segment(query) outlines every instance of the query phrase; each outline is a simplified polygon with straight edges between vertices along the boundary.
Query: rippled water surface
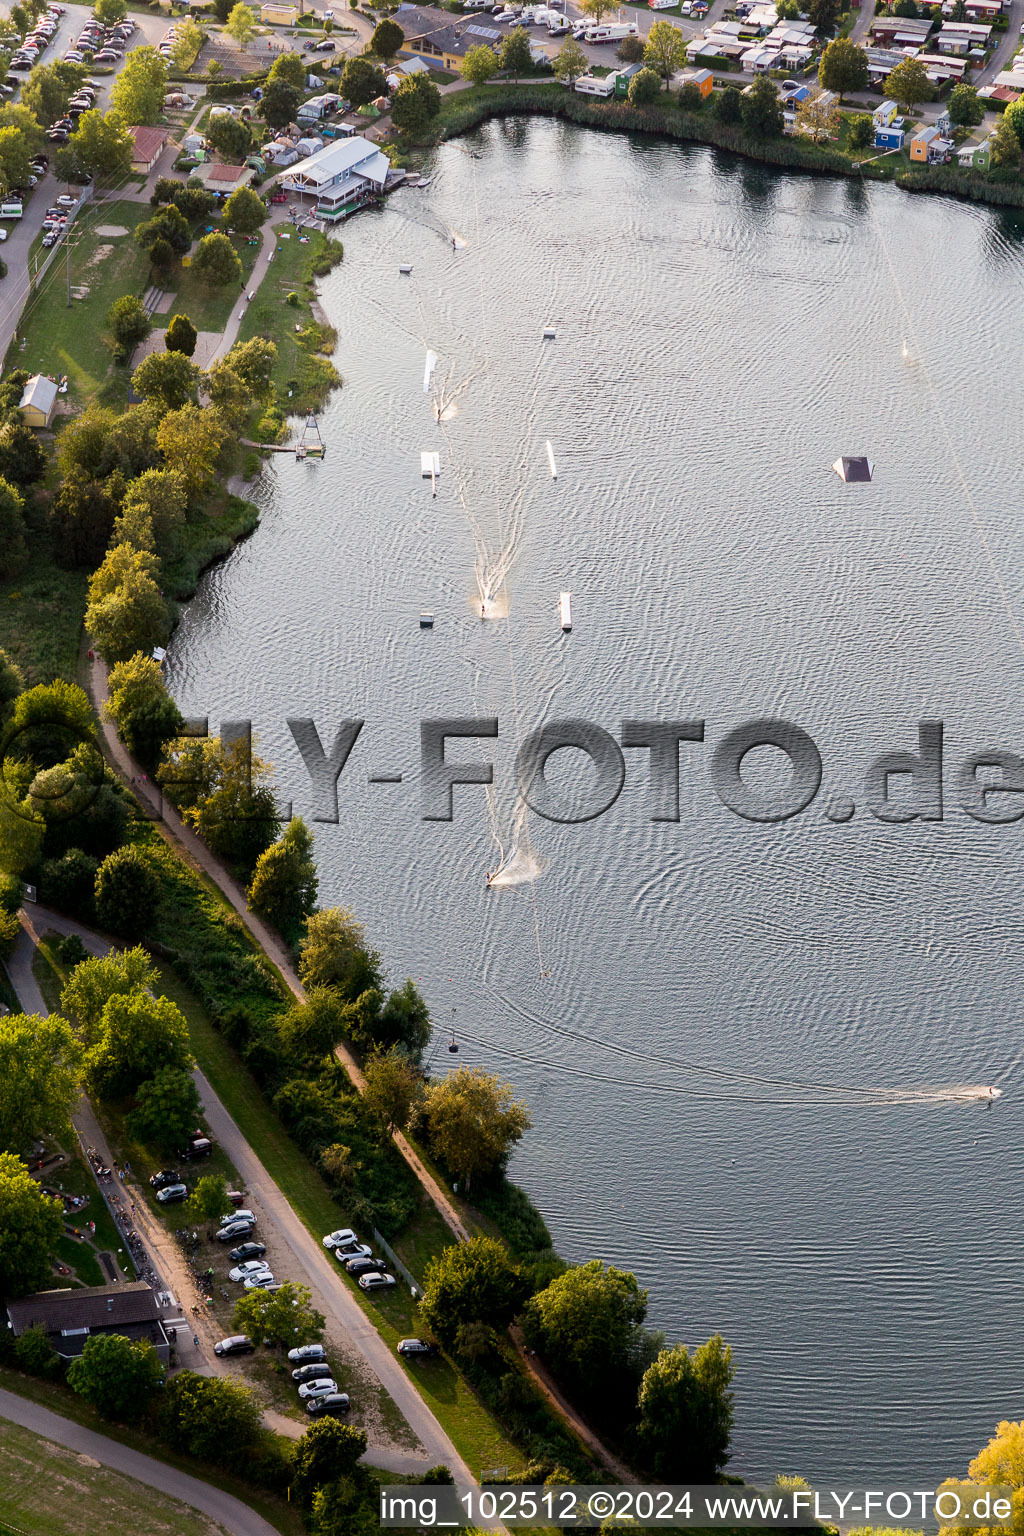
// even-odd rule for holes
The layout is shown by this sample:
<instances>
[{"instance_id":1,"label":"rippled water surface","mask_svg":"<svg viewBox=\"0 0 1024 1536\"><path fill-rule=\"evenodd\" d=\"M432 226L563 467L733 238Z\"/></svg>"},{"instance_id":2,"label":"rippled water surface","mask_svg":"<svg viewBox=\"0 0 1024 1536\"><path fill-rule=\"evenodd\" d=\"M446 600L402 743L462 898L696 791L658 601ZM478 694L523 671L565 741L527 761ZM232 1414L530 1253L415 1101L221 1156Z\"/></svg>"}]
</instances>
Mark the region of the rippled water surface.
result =
<instances>
[{"instance_id":1,"label":"rippled water surface","mask_svg":"<svg viewBox=\"0 0 1024 1536\"><path fill-rule=\"evenodd\" d=\"M890 1480L960 1471L999 1418L1021 1416L1021 831L973 824L955 806L954 770L971 748L1020 745L1021 648L1007 610L1020 611L1019 359L1024 349L1020 228L997 212L832 181L780 177L701 149L647 144L542 122L495 124L436 153L433 182L344 227L345 261L322 286L345 384L324 415L325 464L277 459L264 486L259 532L205 580L172 645L171 681L181 705L220 719L249 715L298 812L312 807L285 717L314 714L326 741L342 716L367 720L341 783L341 824L317 829L322 899L356 909L396 977L419 980L442 1034L454 1005L461 1057L505 1072L529 1102L536 1125L513 1164L567 1256L627 1264L650 1289L650 1321L692 1344L721 1329L738 1357L736 1465L747 1471ZM705 718L707 744L682 747L680 823L650 821L646 753L627 750L626 787L611 812L585 824L517 823L510 763L526 730L560 716L585 716L617 735L623 717ZM824 760L824 787L810 810L779 826L753 826L726 811L707 780L710 751L732 725L781 714L813 734ZM863 812L863 769L881 750L913 747L921 717L946 721L947 813L943 823L886 826ZM453 824L419 819L419 718L443 714L499 716L500 740L449 744L450 758L496 761L494 790L458 789ZM892 1101L891 1089L1000 1082L997 1106ZM871 486L843 486L828 466L840 454L867 453L878 466ZM557 784L587 783L589 769L564 752L551 765ZM419 475L419 454L442 454L437 498ZM488 892L483 874L518 847L510 879ZM936 398L962 463L978 522L953 468ZM574 633L559 632L557 594L573 590ZM843 796L859 806L845 826L823 813ZM425 348L439 354L432 395L422 392ZM368 785L368 774L401 772L403 785ZM480 621L480 586L495 590L489 619ZM819 1093L746 1079L825 1084Z\"/></svg>"}]
</instances>

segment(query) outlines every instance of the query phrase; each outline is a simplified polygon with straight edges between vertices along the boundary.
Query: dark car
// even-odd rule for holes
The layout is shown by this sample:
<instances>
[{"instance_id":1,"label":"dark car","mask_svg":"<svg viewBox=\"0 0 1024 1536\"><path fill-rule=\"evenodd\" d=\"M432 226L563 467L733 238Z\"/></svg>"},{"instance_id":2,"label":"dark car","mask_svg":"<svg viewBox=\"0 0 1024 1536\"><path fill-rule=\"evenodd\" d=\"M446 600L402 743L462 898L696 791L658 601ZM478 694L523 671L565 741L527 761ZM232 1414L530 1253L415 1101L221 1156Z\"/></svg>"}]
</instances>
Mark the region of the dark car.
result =
<instances>
[{"instance_id":1,"label":"dark car","mask_svg":"<svg viewBox=\"0 0 1024 1536\"><path fill-rule=\"evenodd\" d=\"M150 1179L151 1186L156 1190L162 1189L168 1185L180 1182L180 1176L178 1172L173 1170L163 1170L155 1173Z\"/></svg>"},{"instance_id":2,"label":"dark car","mask_svg":"<svg viewBox=\"0 0 1024 1536\"><path fill-rule=\"evenodd\" d=\"M349 1394L337 1392L308 1400L306 1404L306 1412L311 1416L343 1414L348 1412L350 1405Z\"/></svg>"},{"instance_id":3,"label":"dark car","mask_svg":"<svg viewBox=\"0 0 1024 1536\"><path fill-rule=\"evenodd\" d=\"M320 1379L332 1379L332 1368L324 1361L301 1365L292 1371L292 1380L298 1383Z\"/></svg>"},{"instance_id":4,"label":"dark car","mask_svg":"<svg viewBox=\"0 0 1024 1536\"><path fill-rule=\"evenodd\" d=\"M255 1241L247 1241L229 1252L229 1258L237 1263L243 1262L262 1257L267 1250L263 1243Z\"/></svg>"},{"instance_id":5,"label":"dark car","mask_svg":"<svg viewBox=\"0 0 1024 1536\"><path fill-rule=\"evenodd\" d=\"M346 1261L345 1268L348 1273L355 1276L371 1272L380 1272L388 1267L376 1258L363 1256L358 1256Z\"/></svg>"},{"instance_id":6,"label":"dark car","mask_svg":"<svg viewBox=\"0 0 1024 1536\"><path fill-rule=\"evenodd\" d=\"M212 1143L207 1137L196 1136L178 1154L179 1159L187 1161L212 1154Z\"/></svg>"},{"instance_id":7,"label":"dark car","mask_svg":"<svg viewBox=\"0 0 1024 1536\"><path fill-rule=\"evenodd\" d=\"M68 143L71 135L65 130L50 129L46 135L47 140L53 143L64 145Z\"/></svg>"},{"instance_id":8,"label":"dark car","mask_svg":"<svg viewBox=\"0 0 1024 1536\"><path fill-rule=\"evenodd\" d=\"M216 1239L221 1242L229 1242L248 1238L254 1230L254 1223L246 1221L242 1222L232 1222L218 1230L216 1234Z\"/></svg>"},{"instance_id":9,"label":"dark car","mask_svg":"<svg viewBox=\"0 0 1024 1536\"><path fill-rule=\"evenodd\" d=\"M402 1339L397 1346L398 1353L406 1357L433 1357L439 1353L439 1347L435 1343L417 1338Z\"/></svg>"},{"instance_id":10,"label":"dark car","mask_svg":"<svg viewBox=\"0 0 1024 1536\"><path fill-rule=\"evenodd\" d=\"M290 1350L287 1357L292 1364L316 1361L324 1361L326 1357L326 1351L323 1345L318 1343L311 1343L302 1346L298 1346Z\"/></svg>"},{"instance_id":11,"label":"dark car","mask_svg":"<svg viewBox=\"0 0 1024 1536\"><path fill-rule=\"evenodd\" d=\"M214 1344L215 1355L222 1356L254 1352L255 1347L250 1338L244 1335L235 1335L226 1338Z\"/></svg>"}]
</instances>

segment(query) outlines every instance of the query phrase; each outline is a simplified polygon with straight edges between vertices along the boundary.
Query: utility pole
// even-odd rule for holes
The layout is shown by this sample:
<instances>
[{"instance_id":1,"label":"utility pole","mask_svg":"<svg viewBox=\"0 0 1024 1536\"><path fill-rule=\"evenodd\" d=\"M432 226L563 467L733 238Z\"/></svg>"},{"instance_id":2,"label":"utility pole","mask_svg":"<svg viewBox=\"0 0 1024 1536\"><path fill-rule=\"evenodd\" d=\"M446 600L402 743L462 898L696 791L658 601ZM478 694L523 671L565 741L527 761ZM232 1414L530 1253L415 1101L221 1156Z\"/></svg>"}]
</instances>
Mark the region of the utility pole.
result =
<instances>
[{"instance_id":1,"label":"utility pole","mask_svg":"<svg viewBox=\"0 0 1024 1536\"><path fill-rule=\"evenodd\" d=\"M66 269L67 291L67 297L66 301L67 307L71 307L72 301L70 277L70 250L71 248L70 227L65 237L66 253Z\"/></svg>"}]
</instances>

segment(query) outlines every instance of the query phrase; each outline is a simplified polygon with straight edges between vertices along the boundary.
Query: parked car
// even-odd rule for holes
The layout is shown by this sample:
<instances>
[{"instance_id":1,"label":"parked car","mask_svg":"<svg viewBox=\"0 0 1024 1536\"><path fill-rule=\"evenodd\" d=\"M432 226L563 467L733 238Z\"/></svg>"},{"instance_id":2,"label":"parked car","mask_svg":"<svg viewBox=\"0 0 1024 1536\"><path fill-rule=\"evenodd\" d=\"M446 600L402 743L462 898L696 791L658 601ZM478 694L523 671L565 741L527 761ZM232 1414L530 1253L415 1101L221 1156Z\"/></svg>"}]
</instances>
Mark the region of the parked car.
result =
<instances>
[{"instance_id":1,"label":"parked car","mask_svg":"<svg viewBox=\"0 0 1024 1536\"><path fill-rule=\"evenodd\" d=\"M193 1138L178 1154L179 1159L188 1161L201 1157L212 1155L212 1143L209 1138L198 1136Z\"/></svg>"},{"instance_id":2,"label":"parked car","mask_svg":"<svg viewBox=\"0 0 1024 1536\"><path fill-rule=\"evenodd\" d=\"M385 1270L387 1266L378 1259L370 1256L358 1256L345 1261L346 1272L354 1276L366 1273Z\"/></svg>"},{"instance_id":3,"label":"parked car","mask_svg":"<svg viewBox=\"0 0 1024 1536\"><path fill-rule=\"evenodd\" d=\"M72 195L68 194L62 194L55 200L58 206L69 210L77 208L79 200Z\"/></svg>"},{"instance_id":4,"label":"parked car","mask_svg":"<svg viewBox=\"0 0 1024 1536\"><path fill-rule=\"evenodd\" d=\"M158 1191L156 1197L157 1201L161 1203L175 1203L183 1201L188 1198L188 1187L183 1183L173 1183L165 1186Z\"/></svg>"},{"instance_id":5,"label":"parked car","mask_svg":"<svg viewBox=\"0 0 1024 1536\"><path fill-rule=\"evenodd\" d=\"M340 1247L344 1247L357 1242L357 1237L353 1229L339 1229L323 1237L323 1246L330 1251Z\"/></svg>"},{"instance_id":6,"label":"parked car","mask_svg":"<svg viewBox=\"0 0 1024 1536\"><path fill-rule=\"evenodd\" d=\"M228 1278L235 1283L241 1283L250 1278L270 1273L270 1266L261 1258L244 1261L230 1270Z\"/></svg>"},{"instance_id":7,"label":"parked car","mask_svg":"<svg viewBox=\"0 0 1024 1536\"><path fill-rule=\"evenodd\" d=\"M219 1356L226 1356L253 1352L255 1347L250 1338L244 1335L234 1335L221 1340L214 1345L215 1354Z\"/></svg>"},{"instance_id":8,"label":"parked car","mask_svg":"<svg viewBox=\"0 0 1024 1536\"><path fill-rule=\"evenodd\" d=\"M358 1280L359 1287L365 1291L378 1290L396 1286L396 1281L394 1275L373 1272L362 1276Z\"/></svg>"},{"instance_id":9,"label":"parked car","mask_svg":"<svg viewBox=\"0 0 1024 1536\"><path fill-rule=\"evenodd\" d=\"M351 1405L348 1393L333 1392L325 1396L313 1397L306 1402L306 1412L311 1416L339 1414L346 1413Z\"/></svg>"},{"instance_id":10,"label":"parked car","mask_svg":"<svg viewBox=\"0 0 1024 1536\"><path fill-rule=\"evenodd\" d=\"M68 144L70 137L68 130L58 129L51 129L47 132L46 137L49 142L61 145Z\"/></svg>"},{"instance_id":11,"label":"parked car","mask_svg":"<svg viewBox=\"0 0 1024 1536\"><path fill-rule=\"evenodd\" d=\"M357 1244L351 1247L334 1249L334 1255L338 1262L345 1264L353 1258L372 1257L372 1251L369 1246Z\"/></svg>"},{"instance_id":12,"label":"parked car","mask_svg":"<svg viewBox=\"0 0 1024 1536\"><path fill-rule=\"evenodd\" d=\"M41 243L43 247L48 249L57 243L60 237L60 231L56 229L51 229L43 235ZM3 232L4 239L6 239L6 231Z\"/></svg>"},{"instance_id":13,"label":"parked car","mask_svg":"<svg viewBox=\"0 0 1024 1536\"><path fill-rule=\"evenodd\" d=\"M252 1241L244 1243L230 1251L228 1257L236 1262L242 1262L263 1256L266 1251L265 1245L260 1242Z\"/></svg>"},{"instance_id":14,"label":"parked car","mask_svg":"<svg viewBox=\"0 0 1024 1536\"><path fill-rule=\"evenodd\" d=\"M244 1197L243 1192L238 1190L227 1190L226 1195L229 1202L233 1207L241 1207Z\"/></svg>"},{"instance_id":15,"label":"parked car","mask_svg":"<svg viewBox=\"0 0 1024 1536\"><path fill-rule=\"evenodd\" d=\"M305 1383L299 1386L298 1395L303 1401L313 1398L328 1396L337 1392L337 1384L330 1377Z\"/></svg>"},{"instance_id":16,"label":"parked car","mask_svg":"<svg viewBox=\"0 0 1024 1536\"><path fill-rule=\"evenodd\" d=\"M292 1380L298 1383L315 1380L330 1379L332 1375L332 1369L326 1361L312 1362L298 1367L292 1371Z\"/></svg>"},{"instance_id":17,"label":"parked car","mask_svg":"<svg viewBox=\"0 0 1024 1536\"><path fill-rule=\"evenodd\" d=\"M405 1357L431 1357L439 1354L439 1346L435 1343L417 1338L402 1339L397 1346L398 1352Z\"/></svg>"},{"instance_id":18,"label":"parked car","mask_svg":"<svg viewBox=\"0 0 1024 1536\"><path fill-rule=\"evenodd\" d=\"M248 1276L243 1282L244 1290L264 1289L275 1284L275 1278L269 1268L264 1268L260 1272Z\"/></svg>"},{"instance_id":19,"label":"parked car","mask_svg":"<svg viewBox=\"0 0 1024 1536\"><path fill-rule=\"evenodd\" d=\"M254 1224L246 1221L232 1222L218 1230L215 1236L217 1241L224 1242L232 1242L238 1239L248 1238L254 1230Z\"/></svg>"},{"instance_id":20,"label":"parked car","mask_svg":"<svg viewBox=\"0 0 1024 1536\"><path fill-rule=\"evenodd\" d=\"M255 1224L257 1219L253 1211L246 1209L240 1209L226 1213L220 1218L219 1225L222 1226L238 1221L245 1221Z\"/></svg>"},{"instance_id":21,"label":"parked car","mask_svg":"<svg viewBox=\"0 0 1024 1536\"><path fill-rule=\"evenodd\" d=\"M114 50L106 49L101 49L93 55L93 62L100 63L116 63L123 56Z\"/></svg>"},{"instance_id":22,"label":"parked car","mask_svg":"<svg viewBox=\"0 0 1024 1536\"><path fill-rule=\"evenodd\" d=\"M321 1343L310 1343L305 1345L295 1347L289 1351L287 1357L290 1363L299 1363L317 1361L322 1361L326 1359L326 1349Z\"/></svg>"}]
</instances>

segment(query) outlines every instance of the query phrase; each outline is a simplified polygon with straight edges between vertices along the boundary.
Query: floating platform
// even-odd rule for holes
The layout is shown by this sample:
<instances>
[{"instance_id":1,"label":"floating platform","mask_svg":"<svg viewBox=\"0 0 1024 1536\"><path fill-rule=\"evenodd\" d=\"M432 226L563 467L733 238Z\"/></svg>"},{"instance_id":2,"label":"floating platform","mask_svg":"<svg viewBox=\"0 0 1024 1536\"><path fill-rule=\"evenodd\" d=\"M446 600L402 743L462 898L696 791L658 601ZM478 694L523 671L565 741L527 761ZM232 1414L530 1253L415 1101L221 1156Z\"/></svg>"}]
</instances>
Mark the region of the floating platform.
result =
<instances>
[{"instance_id":1,"label":"floating platform","mask_svg":"<svg viewBox=\"0 0 1024 1536\"><path fill-rule=\"evenodd\" d=\"M546 449L549 465L552 480L557 480L558 476L552 444L549 440L546 444Z\"/></svg>"},{"instance_id":2,"label":"floating platform","mask_svg":"<svg viewBox=\"0 0 1024 1536\"><path fill-rule=\"evenodd\" d=\"M438 452L421 452L421 477L435 479L440 473L440 458Z\"/></svg>"},{"instance_id":3,"label":"floating platform","mask_svg":"<svg viewBox=\"0 0 1024 1536\"><path fill-rule=\"evenodd\" d=\"M570 632L572 628L571 593L567 591L562 591L559 596L559 615L562 632Z\"/></svg>"},{"instance_id":4,"label":"floating platform","mask_svg":"<svg viewBox=\"0 0 1024 1536\"><path fill-rule=\"evenodd\" d=\"M553 328L545 328L543 332L543 339L556 339L556 330Z\"/></svg>"},{"instance_id":5,"label":"floating platform","mask_svg":"<svg viewBox=\"0 0 1024 1536\"><path fill-rule=\"evenodd\" d=\"M400 265L399 270L400 275L411 275L413 269L411 265L407 264L405 265Z\"/></svg>"},{"instance_id":6,"label":"floating platform","mask_svg":"<svg viewBox=\"0 0 1024 1536\"><path fill-rule=\"evenodd\" d=\"M434 616L432 612L422 611L419 617L419 625L421 629L432 629L434 622Z\"/></svg>"}]
</instances>

